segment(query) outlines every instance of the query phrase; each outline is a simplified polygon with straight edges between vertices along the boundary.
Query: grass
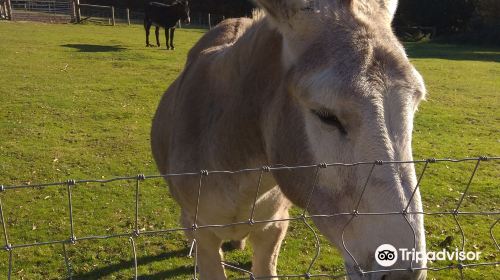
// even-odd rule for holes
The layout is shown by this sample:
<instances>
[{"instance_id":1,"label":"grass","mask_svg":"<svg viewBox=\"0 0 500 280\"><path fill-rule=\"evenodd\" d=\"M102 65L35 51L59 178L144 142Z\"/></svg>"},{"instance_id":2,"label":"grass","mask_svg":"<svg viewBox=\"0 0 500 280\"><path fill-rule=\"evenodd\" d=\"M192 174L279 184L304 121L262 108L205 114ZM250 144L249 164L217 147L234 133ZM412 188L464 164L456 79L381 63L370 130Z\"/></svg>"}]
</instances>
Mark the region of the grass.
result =
<instances>
[{"instance_id":1,"label":"grass","mask_svg":"<svg viewBox=\"0 0 500 280\"><path fill-rule=\"evenodd\" d=\"M140 26L50 25L45 24L0 22L0 143L0 183L5 185L28 184L91 178L110 178L115 176L156 173L149 146L150 123L161 94L182 70L187 51L203 34L204 30L184 29L177 32L177 51L144 48L143 30ZM465 157L483 155L500 155L500 50L425 43L407 45L410 57L425 78L429 91L428 102L423 103L415 120L414 153L416 158L437 157ZM11 244L68 239L67 193L64 187L0 192ZM134 222L134 182L76 185L73 194L76 237L131 232ZM81 241L67 247L76 279L129 279L133 272L131 245L127 238L91 242ZM186 279L190 277L193 260L187 258L187 245L181 233L172 233L161 236L136 239L141 279ZM452 210L464 189L474 163L431 165L422 183L425 211ZM58 279L67 276L61 244L34 248L16 249L13 253L13 279ZM141 189L140 226L145 229L159 229L177 226L178 209L161 180L147 181ZM279 270L281 274L304 273L314 254L314 235L301 223L292 223L280 257ZM500 202L499 163L485 162L480 168L462 208L471 211L498 211ZM483 262L499 262L500 256L489 236L489 227L495 220L494 216L459 218L467 238L466 249L483 251ZM440 250L439 244L449 236L451 249L460 245L460 233L452 217L427 217L426 226L429 249ZM313 269L314 273L342 273L342 261L337 252L322 239L322 253ZM495 267L465 269L466 279L493 279L498 272ZM250 250L228 252L227 261L250 269ZM429 279L458 279L458 271L431 272ZM8 254L0 251L0 275L6 275ZM500 240L500 230L496 227L495 236ZM449 264L442 262L432 265L441 266ZM230 276L241 275L232 271Z\"/></svg>"}]
</instances>

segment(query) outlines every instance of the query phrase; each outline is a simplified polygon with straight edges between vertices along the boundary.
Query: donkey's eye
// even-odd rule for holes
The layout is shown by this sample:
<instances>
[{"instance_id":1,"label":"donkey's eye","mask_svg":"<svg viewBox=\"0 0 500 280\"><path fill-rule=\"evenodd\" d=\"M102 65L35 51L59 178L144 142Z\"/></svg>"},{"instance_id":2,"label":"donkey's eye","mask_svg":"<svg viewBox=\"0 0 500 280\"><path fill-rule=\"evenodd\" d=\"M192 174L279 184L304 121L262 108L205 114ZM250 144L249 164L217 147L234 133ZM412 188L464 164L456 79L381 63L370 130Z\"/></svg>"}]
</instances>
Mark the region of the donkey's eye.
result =
<instances>
[{"instance_id":1,"label":"donkey's eye","mask_svg":"<svg viewBox=\"0 0 500 280\"><path fill-rule=\"evenodd\" d=\"M312 110L313 113L324 123L328 125L336 127L341 133L346 134L348 133L342 124L336 116L326 111L322 110Z\"/></svg>"}]
</instances>

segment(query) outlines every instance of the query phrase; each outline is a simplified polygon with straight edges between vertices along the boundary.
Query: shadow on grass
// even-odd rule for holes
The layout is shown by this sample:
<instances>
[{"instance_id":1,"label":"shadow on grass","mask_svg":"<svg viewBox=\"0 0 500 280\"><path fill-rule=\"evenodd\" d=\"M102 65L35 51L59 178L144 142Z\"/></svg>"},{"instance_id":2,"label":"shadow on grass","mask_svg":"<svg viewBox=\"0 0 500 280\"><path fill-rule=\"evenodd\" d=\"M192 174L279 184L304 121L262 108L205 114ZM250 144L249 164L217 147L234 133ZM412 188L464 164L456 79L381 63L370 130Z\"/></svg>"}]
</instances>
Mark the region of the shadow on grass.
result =
<instances>
[{"instance_id":1,"label":"shadow on grass","mask_svg":"<svg viewBox=\"0 0 500 280\"><path fill-rule=\"evenodd\" d=\"M148 275L144 275L138 276L138 279L143 280L158 280L171 279L171 278L183 275L185 279L191 279L192 273L193 275L194 268L190 266L191 267L182 266L184 267L180 267L173 269L164 271L153 274Z\"/></svg>"},{"instance_id":2,"label":"shadow on grass","mask_svg":"<svg viewBox=\"0 0 500 280\"><path fill-rule=\"evenodd\" d=\"M114 46L101 45L85 44L65 44L61 46L63 47L72 48L77 50L80 52L117 52L121 51L126 50L126 48L121 46L114 45Z\"/></svg>"},{"instance_id":3,"label":"shadow on grass","mask_svg":"<svg viewBox=\"0 0 500 280\"><path fill-rule=\"evenodd\" d=\"M114 273L124 270L132 270L134 267L134 259L128 260L113 264L93 270L89 272L74 275L72 279L104 279ZM138 279L147 280L145 279L152 280L169 279L180 276L187 279L191 277L194 271L194 267L192 265L188 266L180 266L175 268L146 275L139 275ZM151 263L163 261L174 258L186 258L189 252L189 248L188 248L162 253L157 255L147 256L137 258L138 266L149 264ZM252 263L250 261L243 263L237 263L225 262L228 264L249 271L251 270ZM232 247L230 242L226 242L223 246L226 252L236 250ZM236 270L226 267L226 269L236 271Z\"/></svg>"},{"instance_id":4,"label":"shadow on grass","mask_svg":"<svg viewBox=\"0 0 500 280\"><path fill-rule=\"evenodd\" d=\"M182 29L192 31L190 32L202 33L206 33L209 31L209 27L204 25L190 24L188 25L182 25Z\"/></svg>"},{"instance_id":5,"label":"shadow on grass","mask_svg":"<svg viewBox=\"0 0 500 280\"><path fill-rule=\"evenodd\" d=\"M475 47L466 45L436 44L438 43L406 43L404 44L410 58L421 58L440 59L462 61L477 61L496 62L500 62L500 48Z\"/></svg>"},{"instance_id":6,"label":"shadow on grass","mask_svg":"<svg viewBox=\"0 0 500 280\"><path fill-rule=\"evenodd\" d=\"M116 272L123 270L131 270L134 266L134 259L124 261L104 267L85 273L73 275L73 279L104 279L108 276ZM185 275L187 279L189 275L193 273L193 266L180 266L180 267L148 275L141 275L138 279L169 279L175 277ZM189 253L188 249L181 249L183 250L172 251L152 256L148 256L137 258L138 266L173 258L186 257Z\"/></svg>"}]
</instances>

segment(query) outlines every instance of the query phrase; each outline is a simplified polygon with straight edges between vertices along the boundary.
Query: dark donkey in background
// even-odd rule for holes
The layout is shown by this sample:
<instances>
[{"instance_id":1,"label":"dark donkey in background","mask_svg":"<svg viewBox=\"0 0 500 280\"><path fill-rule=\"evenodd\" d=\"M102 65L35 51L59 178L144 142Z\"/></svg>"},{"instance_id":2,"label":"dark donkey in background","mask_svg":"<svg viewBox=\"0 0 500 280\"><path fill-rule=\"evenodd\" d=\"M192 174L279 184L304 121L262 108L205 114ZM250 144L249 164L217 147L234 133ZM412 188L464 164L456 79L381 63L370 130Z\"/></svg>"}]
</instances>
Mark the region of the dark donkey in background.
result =
<instances>
[{"instance_id":1,"label":"dark donkey in background","mask_svg":"<svg viewBox=\"0 0 500 280\"><path fill-rule=\"evenodd\" d=\"M165 28L166 45L167 49L174 49L174 44L173 44L175 28L178 21L181 20L188 24L190 23L190 17L189 15L190 11L187 0L177 0L179 1L174 1L170 4L166 4L155 2L146 3L145 12L144 25L146 33L146 47L155 47L149 43L149 39L150 29L153 24L156 28L155 31L157 47L160 47L159 32L160 27Z\"/></svg>"}]
</instances>

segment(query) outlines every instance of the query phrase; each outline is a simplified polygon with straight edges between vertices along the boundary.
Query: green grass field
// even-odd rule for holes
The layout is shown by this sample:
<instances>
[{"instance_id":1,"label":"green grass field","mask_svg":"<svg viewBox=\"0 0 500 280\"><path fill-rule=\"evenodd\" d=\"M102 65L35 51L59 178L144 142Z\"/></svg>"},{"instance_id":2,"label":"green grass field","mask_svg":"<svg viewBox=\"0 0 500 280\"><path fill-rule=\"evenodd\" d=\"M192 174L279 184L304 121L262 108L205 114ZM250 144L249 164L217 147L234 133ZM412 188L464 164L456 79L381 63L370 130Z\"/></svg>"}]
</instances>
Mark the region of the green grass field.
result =
<instances>
[{"instance_id":1,"label":"green grass field","mask_svg":"<svg viewBox=\"0 0 500 280\"><path fill-rule=\"evenodd\" d=\"M177 31L177 51L144 48L143 29L139 26L51 25L32 23L0 22L0 154L0 184L9 185L55 182L70 179L105 179L117 176L156 173L149 146L149 133L151 120L161 95L182 69L187 51L203 34L205 30L185 29ZM406 45L411 59L424 76L429 90L428 101L422 104L415 121L414 150L415 158L491 156L500 155L500 49L492 49L423 43ZM0 192L10 244L18 244L66 239L70 236L66 188L45 188ZM134 181L120 183L76 185L73 192L75 236L104 235L132 231L134 224ZM81 241L67 247L75 279L129 279L133 275L132 252L128 238L97 241ZM187 258L188 245L180 232L153 237L140 237L136 240L140 279L189 279L194 260ZM426 211L448 211L454 208L466 185L475 163L431 165L421 185ZM13 279L60 279L67 276L61 244L41 247L18 249L13 252ZM153 180L141 185L140 227L149 230L177 227L178 209L161 180ZM500 202L500 166L498 162L483 162L464 202L463 211L498 211ZM280 257L279 274L304 273L314 255L314 236L301 222L292 223ZM466 250L483 251L481 262L500 262L500 254L489 235L489 228L498 216L460 216L460 220L466 236ZM451 216L430 216L425 220L429 250L440 250L444 239L452 240L448 248L461 246L460 232ZM333 274L342 273L343 269L339 254L322 239L322 253L311 272ZM498 274L498 267L466 268L465 279L494 279ZM251 265L251 248L244 251L228 251L226 261L248 269ZM460 279L456 270L429 273L429 279ZM0 279L6 279L8 254L0 251ZM493 234L500 240L500 226L496 226ZM450 262L438 262L430 266L447 266ZM244 276L235 272L229 272L232 277Z\"/></svg>"}]
</instances>

